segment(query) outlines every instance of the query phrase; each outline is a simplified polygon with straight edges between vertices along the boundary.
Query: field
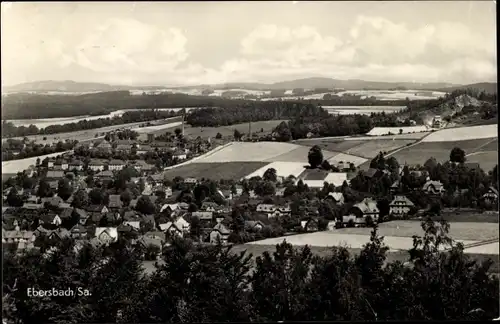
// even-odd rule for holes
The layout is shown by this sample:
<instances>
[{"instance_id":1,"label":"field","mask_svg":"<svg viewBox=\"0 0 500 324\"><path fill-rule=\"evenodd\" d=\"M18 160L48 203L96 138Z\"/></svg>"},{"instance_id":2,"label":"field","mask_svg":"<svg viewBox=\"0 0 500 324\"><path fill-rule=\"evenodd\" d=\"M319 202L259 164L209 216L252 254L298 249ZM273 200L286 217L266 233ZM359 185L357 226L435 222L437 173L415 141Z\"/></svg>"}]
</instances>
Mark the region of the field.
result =
<instances>
[{"instance_id":1,"label":"field","mask_svg":"<svg viewBox=\"0 0 500 324\"><path fill-rule=\"evenodd\" d=\"M323 170L315 169L306 169L300 176L301 179L306 180L323 180L328 176L329 172Z\"/></svg>"},{"instance_id":2,"label":"field","mask_svg":"<svg viewBox=\"0 0 500 324\"><path fill-rule=\"evenodd\" d=\"M367 159L360 157L352 155L341 153L340 153L329 159L328 158L328 162L331 164L335 164L339 162L349 163L353 163L355 166L359 166L367 161Z\"/></svg>"},{"instance_id":3,"label":"field","mask_svg":"<svg viewBox=\"0 0 500 324\"><path fill-rule=\"evenodd\" d=\"M224 163L190 163L164 171L163 174L168 178L172 179L177 176L185 178L188 177L193 177L198 179L205 178L209 178L213 180L228 179L239 179L267 165L265 162L228 162Z\"/></svg>"},{"instance_id":4,"label":"field","mask_svg":"<svg viewBox=\"0 0 500 324\"><path fill-rule=\"evenodd\" d=\"M479 163L482 169L486 172L487 172L493 169L498 163L498 153L495 151L488 151L486 152L477 152L467 156L467 162L474 163Z\"/></svg>"},{"instance_id":5,"label":"field","mask_svg":"<svg viewBox=\"0 0 500 324\"><path fill-rule=\"evenodd\" d=\"M425 126L407 126L405 127L377 127L373 128L370 132L367 133L367 135L374 136L380 136L390 134L401 134L416 133L425 132L429 129Z\"/></svg>"},{"instance_id":6,"label":"field","mask_svg":"<svg viewBox=\"0 0 500 324\"><path fill-rule=\"evenodd\" d=\"M473 139L479 139L494 138L498 137L498 125L494 125L474 126L468 127L464 127L444 129L433 133L423 139L424 142L432 142L455 141L461 141Z\"/></svg>"},{"instance_id":7,"label":"field","mask_svg":"<svg viewBox=\"0 0 500 324\"><path fill-rule=\"evenodd\" d=\"M234 142L232 144L217 152L199 160L198 161L202 163L219 162L253 161L257 161L261 162L265 161L269 161L278 156L292 151L301 147L297 145L288 143L262 142L253 143L249 142ZM306 156L306 162L307 160L307 154Z\"/></svg>"},{"instance_id":8,"label":"field","mask_svg":"<svg viewBox=\"0 0 500 324\"><path fill-rule=\"evenodd\" d=\"M458 141L438 142L421 142L411 147L405 148L390 155L395 157L401 165L405 163L412 165L418 164L423 165L430 157L434 157L437 161L442 163L449 160L449 156L451 151L454 147L458 147L464 150L468 154L472 154L467 156L467 161L474 162L479 162L484 169L491 170L487 168L493 163L493 158L492 154L480 154L475 158L476 155L472 155L474 153L489 145L497 139L485 138L482 139L462 140ZM493 155L497 155L495 151ZM494 160L498 159L496 156Z\"/></svg>"},{"instance_id":9,"label":"field","mask_svg":"<svg viewBox=\"0 0 500 324\"><path fill-rule=\"evenodd\" d=\"M253 171L255 172L249 173L244 177L249 178L256 176L262 177L267 169L274 168L277 172L277 176L287 177L290 175L297 177L304 172L306 163L296 162L274 162L269 164L265 163L260 169Z\"/></svg>"},{"instance_id":10,"label":"field","mask_svg":"<svg viewBox=\"0 0 500 324\"><path fill-rule=\"evenodd\" d=\"M133 132L134 130L140 134L154 134L158 132L166 132L167 129L170 129L176 127L180 127L182 124L182 122L174 122L170 123L159 125L150 126L133 128Z\"/></svg>"},{"instance_id":11,"label":"field","mask_svg":"<svg viewBox=\"0 0 500 324\"><path fill-rule=\"evenodd\" d=\"M345 152L351 148L365 143L365 141L351 140L349 141L341 139L313 139L311 140L300 140L293 142L297 144L311 147L317 145L323 150L341 152Z\"/></svg>"},{"instance_id":12,"label":"field","mask_svg":"<svg viewBox=\"0 0 500 324\"><path fill-rule=\"evenodd\" d=\"M374 140L372 141L365 141L361 144L351 148L344 152L346 153L371 159L379 154L380 151L389 153L397 149L416 142L413 140Z\"/></svg>"}]
</instances>

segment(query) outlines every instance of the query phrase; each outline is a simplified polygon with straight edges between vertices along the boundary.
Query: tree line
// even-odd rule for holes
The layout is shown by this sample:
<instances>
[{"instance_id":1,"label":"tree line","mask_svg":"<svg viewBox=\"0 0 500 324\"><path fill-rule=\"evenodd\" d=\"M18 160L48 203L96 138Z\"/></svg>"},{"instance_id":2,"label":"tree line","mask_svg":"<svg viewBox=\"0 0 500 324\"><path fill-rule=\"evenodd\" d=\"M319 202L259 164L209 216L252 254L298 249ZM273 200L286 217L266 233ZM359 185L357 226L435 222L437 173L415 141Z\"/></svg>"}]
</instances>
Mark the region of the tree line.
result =
<instances>
[{"instance_id":1,"label":"tree line","mask_svg":"<svg viewBox=\"0 0 500 324\"><path fill-rule=\"evenodd\" d=\"M333 247L326 256L315 255L309 247L297 248L285 242L276 246L274 250L255 256L245 252L235 253L230 247L198 245L189 240L174 239L171 245L164 248L161 258L150 275L143 273L141 257L144 248L131 246L125 238L106 246L81 245L70 239L63 239L54 246L43 246L39 250L16 255L4 246L3 253L4 276L3 283L3 318L9 323L49 322L53 323L110 322L116 323L207 322L322 321L348 320L353 321L422 320L491 320L499 315L499 280L488 273L492 260L480 262L469 259L460 243L447 252L439 252L439 246L449 246L451 240L448 235L449 225L428 220L421 224L425 232L424 237L415 237L406 262L388 260L388 248L374 228L370 240L359 253L355 254L343 247ZM74 290L72 296L35 298L27 296L28 288Z\"/></svg>"}]
</instances>

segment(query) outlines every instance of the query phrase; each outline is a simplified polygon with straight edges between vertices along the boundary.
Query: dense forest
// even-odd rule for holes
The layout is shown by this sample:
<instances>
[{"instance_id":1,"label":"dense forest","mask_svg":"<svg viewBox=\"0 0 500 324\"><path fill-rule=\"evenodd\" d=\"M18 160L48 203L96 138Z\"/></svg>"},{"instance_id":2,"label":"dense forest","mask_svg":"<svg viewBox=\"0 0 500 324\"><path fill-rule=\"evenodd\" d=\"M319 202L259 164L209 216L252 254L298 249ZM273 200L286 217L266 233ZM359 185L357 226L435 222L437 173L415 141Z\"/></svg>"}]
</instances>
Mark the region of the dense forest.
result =
<instances>
[{"instance_id":1,"label":"dense forest","mask_svg":"<svg viewBox=\"0 0 500 324\"><path fill-rule=\"evenodd\" d=\"M22 137L32 135L45 135L92 129L138 122L148 122L182 115L185 111L183 110L177 112L169 111L162 111L151 109L125 112L122 116L116 116L112 118L101 118L93 120L82 120L78 122L58 125L53 125L40 129L34 125L30 125L29 127L22 126L16 127L10 122L4 120L2 123L2 138L17 137Z\"/></svg>"},{"instance_id":2,"label":"dense forest","mask_svg":"<svg viewBox=\"0 0 500 324\"><path fill-rule=\"evenodd\" d=\"M459 244L447 252L440 252L440 248L452 242L448 234L449 224L429 221L422 222L425 237L415 237L413 247L408 251L410 262L387 261L388 248L375 229L370 240L359 254L354 255L345 247L333 247L327 256L314 255L309 247L296 248L286 242L279 245L271 252L265 252L254 259L247 253L233 253L230 248L219 245L211 246L195 245L191 240L175 239L164 251L152 274L146 276L141 268L143 248L133 248L125 238L108 246L77 245L70 239L64 239L52 245L42 243L41 250L17 256L4 248L3 259L3 318L6 323L89 323L232 322L327 321L486 320L497 318L499 309L499 279L487 273L492 261L479 263L470 259L463 251L463 246ZM73 290L74 294L64 297L28 297L29 287L45 290Z\"/></svg>"}]
</instances>

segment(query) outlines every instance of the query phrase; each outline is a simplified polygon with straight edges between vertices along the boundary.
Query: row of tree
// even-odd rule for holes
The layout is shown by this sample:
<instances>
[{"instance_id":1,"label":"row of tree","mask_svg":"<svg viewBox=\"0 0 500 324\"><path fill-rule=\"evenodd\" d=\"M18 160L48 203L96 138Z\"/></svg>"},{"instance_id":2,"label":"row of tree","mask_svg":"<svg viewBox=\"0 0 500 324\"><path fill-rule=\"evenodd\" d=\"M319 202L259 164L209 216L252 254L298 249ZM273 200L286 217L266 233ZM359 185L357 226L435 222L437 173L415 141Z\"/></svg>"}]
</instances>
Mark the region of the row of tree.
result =
<instances>
[{"instance_id":1,"label":"row of tree","mask_svg":"<svg viewBox=\"0 0 500 324\"><path fill-rule=\"evenodd\" d=\"M491 320L499 315L499 279L489 274L491 260L481 263L471 260L459 244L447 252L440 252L437 248L450 243L447 223L438 224L428 221L423 224L425 237L414 237L414 246L409 252L409 262L391 261L387 259L388 248L374 229L370 241L359 254L353 255L345 248L331 248L328 256L316 256L308 246L300 249L286 243L278 244L275 250L255 257L246 253L234 253L228 247L195 245L188 240L175 239L163 252L162 261L156 264L153 273L145 276L140 259L145 250L130 246L124 239L107 246L94 247L88 244L75 248L75 242L67 238L57 245L16 256L4 248L3 317L7 323L51 322L56 323L106 322L110 323L213 322L309 321L362 320L376 321L399 320ZM75 293L62 297L46 297L36 298L28 296L29 288L41 290L71 290Z\"/></svg>"}]
</instances>

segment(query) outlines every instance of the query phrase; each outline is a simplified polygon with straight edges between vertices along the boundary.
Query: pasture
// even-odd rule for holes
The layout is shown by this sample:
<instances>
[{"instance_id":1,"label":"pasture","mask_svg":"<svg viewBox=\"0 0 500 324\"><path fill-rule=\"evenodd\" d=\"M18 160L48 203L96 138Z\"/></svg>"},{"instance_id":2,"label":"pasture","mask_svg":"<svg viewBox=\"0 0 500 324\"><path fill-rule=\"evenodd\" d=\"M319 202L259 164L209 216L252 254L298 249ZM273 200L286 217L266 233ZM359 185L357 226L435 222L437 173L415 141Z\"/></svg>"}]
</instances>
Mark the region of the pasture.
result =
<instances>
[{"instance_id":1,"label":"pasture","mask_svg":"<svg viewBox=\"0 0 500 324\"><path fill-rule=\"evenodd\" d=\"M267 165L269 163L261 162L229 162L225 163L191 163L180 166L162 172L165 178L172 179L178 176L185 178L188 177L193 177L199 179L204 178L213 180L230 179L239 179Z\"/></svg>"},{"instance_id":2,"label":"pasture","mask_svg":"<svg viewBox=\"0 0 500 324\"><path fill-rule=\"evenodd\" d=\"M367 133L367 135L372 136L381 136L391 134L391 135L398 134L402 135L403 134L415 133L426 132L429 130L426 126L403 126L401 127L375 127Z\"/></svg>"},{"instance_id":3,"label":"pasture","mask_svg":"<svg viewBox=\"0 0 500 324\"><path fill-rule=\"evenodd\" d=\"M281 162L279 161L288 162L303 162L304 164L308 164L308 154L311 147L303 146L297 146L296 148L290 151L280 155L272 157L266 160L272 162ZM325 150L322 150L323 158L326 160L332 158L338 153Z\"/></svg>"},{"instance_id":4,"label":"pasture","mask_svg":"<svg viewBox=\"0 0 500 324\"><path fill-rule=\"evenodd\" d=\"M352 163L356 166L359 166L367 161L365 158L347 154L341 153L340 153L329 159L328 160L329 163L333 165L338 163L340 162L349 163L347 164Z\"/></svg>"},{"instance_id":5,"label":"pasture","mask_svg":"<svg viewBox=\"0 0 500 324\"><path fill-rule=\"evenodd\" d=\"M405 148L389 155L395 157L401 165L407 163L410 165L424 164L429 158L434 157L438 162L442 163L449 160L450 152L454 147L458 147L464 150L467 156L467 161L480 163L483 169L489 170L487 167L493 163L493 158L491 154L487 154L473 155L473 154L484 147L491 144L496 139L486 138L478 139L455 141L441 142L427 142L423 141L417 144L407 148Z\"/></svg>"}]
</instances>

